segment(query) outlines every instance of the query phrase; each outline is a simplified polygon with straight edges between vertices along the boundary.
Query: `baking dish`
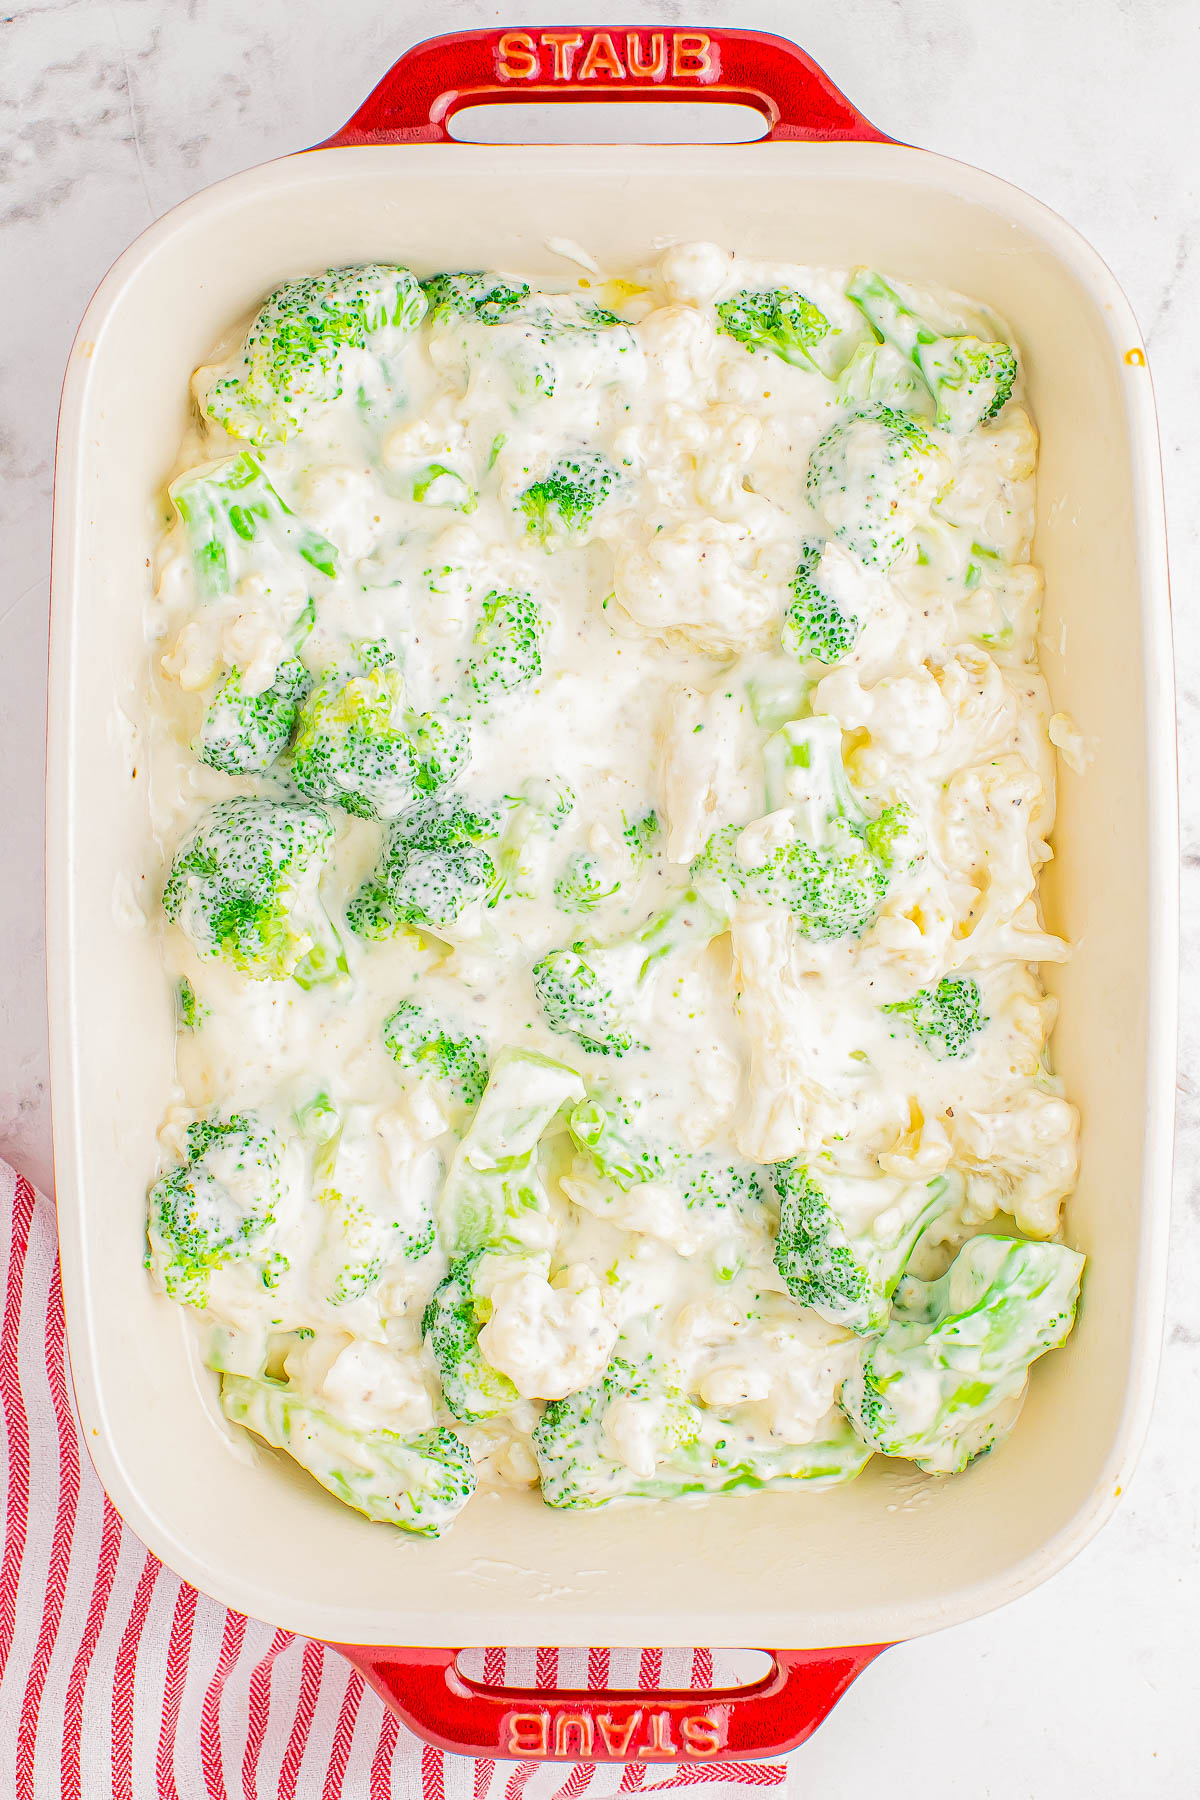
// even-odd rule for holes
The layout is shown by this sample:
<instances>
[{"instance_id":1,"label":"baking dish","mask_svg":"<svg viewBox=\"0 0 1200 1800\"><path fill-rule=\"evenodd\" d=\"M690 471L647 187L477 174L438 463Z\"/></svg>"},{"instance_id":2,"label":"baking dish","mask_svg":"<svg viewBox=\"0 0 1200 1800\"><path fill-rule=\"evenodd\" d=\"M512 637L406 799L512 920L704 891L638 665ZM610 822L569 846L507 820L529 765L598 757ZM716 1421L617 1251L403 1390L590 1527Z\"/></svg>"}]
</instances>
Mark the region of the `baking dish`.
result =
<instances>
[{"instance_id":1,"label":"baking dish","mask_svg":"<svg viewBox=\"0 0 1200 1800\"><path fill-rule=\"evenodd\" d=\"M592 31L468 32L402 57L348 126L324 147L234 176L174 209L125 252L90 303L69 361L60 423L54 524L48 818L48 927L56 1163L64 1292L78 1405L97 1470L121 1515L170 1567L229 1606L342 1647L412 1726L445 1748L494 1755L683 1760L774 1753L802 1740L879 1646L973 1617L1028 1590L1075 1555L1111 1511L1138 1453L1151 1404L1162 1319L1175 1032L1174 747L1166 559L1156 430L1146 354L1125 298L1096 254L1053 213L992 176L883 138L793 45L744 31ZM159 863L149 829L139 683L145 660L142 620L162 489L185 425L189 375L224 331L281 279L332 264L399 258L417 268L495 266L570 274L547 237L581 241L608 267L630 267L664 239L714 238L746 254L845 265L861 262L982 297L1014 326L1042 439L1037 557L1047 576L1043 663L1057 705L1072 714L1094 754L1085 776L1064 772L1045 911L1078 950L1049 980L1063 1004L1056 1063L1084 1115L1082 1174L1067 1237L1092 1258L1079 1325L1066 1350L1037 1368L1020 1428L1002 1451L948 1483L881 1461L846 1490L560 1515L523 1494L481 1494L443 1542L412 1541L367 1524L282 1461L229 1442L176 1308L152 1294L141 1267L145 1185L171 1077L172 1014L152 928ZM606 1697L485 1690L458 1673L453 1652L463 1645L652 1643L782 1646L765 1681L732 1694ZM737 146L491 147L444 143L448 116L471 101L613 99L745 99L768 118L767 139Z\"/></svg>"}]
</instances>

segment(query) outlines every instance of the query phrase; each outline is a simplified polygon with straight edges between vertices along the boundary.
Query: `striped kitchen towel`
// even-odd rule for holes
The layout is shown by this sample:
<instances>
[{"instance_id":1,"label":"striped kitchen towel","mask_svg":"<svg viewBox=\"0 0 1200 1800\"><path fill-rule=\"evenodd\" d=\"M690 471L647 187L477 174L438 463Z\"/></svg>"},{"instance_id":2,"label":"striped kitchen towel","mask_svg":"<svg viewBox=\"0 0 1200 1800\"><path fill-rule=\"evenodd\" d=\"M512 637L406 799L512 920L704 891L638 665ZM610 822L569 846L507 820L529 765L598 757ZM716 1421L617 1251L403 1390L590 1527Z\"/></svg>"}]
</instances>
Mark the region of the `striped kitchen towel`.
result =
<instances>
[{"instance_id":1,"label":"striped kitchen towel","mask_svg":"<svg viewBox=\"0 0 1200 1800\"><path fill-rule=\"evenodd\" d=\"M0 1794L23 1800L416 1800L587 1800L588 1796L700 1786L709 1791L782 1784L787 1766L779 1762L727 1762L666 1769L651 1766L491 1762L443 1754L403 1730L340 1655L224 1608L173 1576L124 1526L105 1495L84 1451L68 1379L53 1207L0 1161L0 1278L4 1281L0 1357L0 1472L4 1495L4 1541L0 1580ZM484 1678L545 1685L712 1686L713 1654L707 1651L490 1651L484 1652Z\"/></svg>"}]
</instances>

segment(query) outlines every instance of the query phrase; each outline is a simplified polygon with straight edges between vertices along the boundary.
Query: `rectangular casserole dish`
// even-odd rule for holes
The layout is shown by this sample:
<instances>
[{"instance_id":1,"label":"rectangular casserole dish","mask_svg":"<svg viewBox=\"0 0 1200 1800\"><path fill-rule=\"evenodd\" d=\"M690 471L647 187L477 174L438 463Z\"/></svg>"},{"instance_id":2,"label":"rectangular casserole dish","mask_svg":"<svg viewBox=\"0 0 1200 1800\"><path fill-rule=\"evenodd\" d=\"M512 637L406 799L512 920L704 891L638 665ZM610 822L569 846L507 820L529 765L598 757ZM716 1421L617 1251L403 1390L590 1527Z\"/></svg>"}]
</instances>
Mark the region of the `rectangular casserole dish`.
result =
<instances>
[{"instance_id":1,"label":"rectangular casserole dish","mask_svg":"<svg viewBox=\"0 0 1200 1800\"><path fill-rule=\"evenodd\" d=\"M48 812L48 932L56 1165L64 1293L78 1406L98 1473L122 1516L167 1565L230 1607L342 1646L424 1646L421 1668L443 1700L456 1681L447 1650L492 1643L875 1646L971 1618L1026 1591L1074 1556L1112 1510L1140 1446L1151 1405L1162 1319L1175 1035L1175 792L1169 610L1158 448L1149 373L1137 325L1110 271L1070 227L1034 200L978 170L880 138L793 46L745 32L640 33L644 77L624 76L623 97L745 98L768 114L769 140L736 146L491 147L441 143L448 114L467 99L612 98L619 84L588 47L630 34L582 32L574 63L542 33L470 33L410 52L333 144L236 175L177 207L125 252L91 302L72 353L63 396L55 496ZM1048 926L1075 941L1075 957L1048 977L1062 1004L1055 1062L1083 1115L1083 1167L1066 1237L1091 1257L1078 1328L1064 1352L1037 1367L1020 1427L1002 1450L950 1482L878 1460L848 1489L558 1514L523 1493L481 1494L441 1543L381 1531L337 1503L282 1459L230 1443L176 1307L153 1294L142 1268L145 1189L172 1080L172 1010L153 928L161 866L149 829L138 692L146 655L142 624L164 483L185 425L189 376L218 338L281 279L335 264L400 259L424 274L443 267L499 266L560 276L569 270L545 240L569 235L615 270L634 265L665 239L713 238L745 254L845 266L859 262L982 297L1013 325L1042 442L1036 558L1046 573L1043 663L1057 707L1070 711L1095 753L1085 776L1062 772L1055 859L1043 887ZM547 1754L506 1727L498 1709L494 1735L412 1721L451 1747ZM807 1728L874 1649L812 1666ZM361 1652L358 1659L383 1689L417 1689L418 1669ZM749 1741L723 1715L721 1749L776 1750L782 1737Z\"/></svg>"}]
</instances>

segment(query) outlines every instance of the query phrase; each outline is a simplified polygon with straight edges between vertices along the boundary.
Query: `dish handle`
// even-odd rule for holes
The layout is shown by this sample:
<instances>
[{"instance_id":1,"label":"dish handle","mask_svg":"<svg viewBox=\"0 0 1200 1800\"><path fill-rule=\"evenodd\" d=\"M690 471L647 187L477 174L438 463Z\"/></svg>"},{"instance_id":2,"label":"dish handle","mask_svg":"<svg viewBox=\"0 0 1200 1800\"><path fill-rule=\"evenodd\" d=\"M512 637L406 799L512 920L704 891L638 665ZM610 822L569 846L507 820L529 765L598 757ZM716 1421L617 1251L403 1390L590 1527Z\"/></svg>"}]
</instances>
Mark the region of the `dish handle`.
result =
<instances>
[{"instance_id":1,"label":"dish handle","mask_svg":"<svg viewBox=\"0 0 1200 1800\"><path fill-rule=\"evenodd\" d=\"M396 62L346 125L317 148L427 142L454 142L446 126L456 111L479 104L639 101L740 103L756 109L769 123L764 141L891 141L857 110L815 62L793 43L776 35L734 28L602 28L578 27L465 31L432 38L411 48Z\"/></svg>"},{"instance_id":2,"label":"dish handle","mask_svg":"<svg viewBox=\"0 0 1200 1800\"><path fill-rule=\"evenodd\" d=\"M458 1670L456 1649L359 1647L334 1644L406 1726L435 1747L464 1756L525 1760L684 1764L782 1755L808 1739L855 1679L888 1646L880 1644L836 1649L772 1651L772 1670L754 1685L708 1691L681 1690L588 1692L579 1690L499 1687L473 1680Z\"/></svg>"}]
</instances>

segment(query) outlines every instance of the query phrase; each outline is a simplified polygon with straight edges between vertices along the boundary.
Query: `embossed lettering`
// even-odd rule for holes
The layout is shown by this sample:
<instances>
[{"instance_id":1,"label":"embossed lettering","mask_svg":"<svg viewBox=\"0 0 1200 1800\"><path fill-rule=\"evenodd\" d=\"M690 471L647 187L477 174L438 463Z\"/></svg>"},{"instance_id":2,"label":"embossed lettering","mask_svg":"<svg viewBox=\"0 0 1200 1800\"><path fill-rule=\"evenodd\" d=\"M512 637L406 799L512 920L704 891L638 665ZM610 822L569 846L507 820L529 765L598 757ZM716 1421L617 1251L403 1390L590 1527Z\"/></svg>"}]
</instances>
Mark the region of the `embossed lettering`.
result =
<instances>
[{"instance_id":1,"label":"embossed lettering","mask_svg":"<svg viewBox=\"0 0 1200 1800\"><path fill-rule=\"evenodd\" d=\"M562 1713L555 1718L554 1745L555 1760L570 1760L578 1758L590 1758L593 1751L593 1738L592 1721L587 1715Z\"/></svg>"},{"instance_id":2,"label":"embossed lettering","mask_svg":"<svg viewBox=\"0 0 1200 1800\"><path fill-rule=\"evenodd\" d=\"M542 45L551 47L553 54L552 78L557 81L571 80L574 53L584 41L582 33L578 31L544 31L540 34Z\"/></svg>"},{"instance_id":3,"label":"embossed lettering","mask_svg":"<svg viewBox=\"0 0 1200 1800\"><path fill-rule=\"evenodd\" d=\"M496 74L499 79L523 80L537 77L540 72L540 65L533 38L525 31L510 31L503 34L498 41L496 53Z\"/></svg>"},{"instance_id":4,"label":"embossed lettering","mask_svg":"<svg viewBox=\"0 0 1200 1800\"><path fill-rule=\"evenodd\" d=\"M665 1711L648 1714L649 1735L645 1743L638 1748L636 1755L641 1759L659 1759L672 1758L680 1754L672 1740L670 1730L670 1714Z\"/></svg>"},{"instance_id":5,"label":"embossed lettering","mask_svg":"<svg viewBox=\"0 0 1200 1800\"><path fill-rule=\"evenodd\" d=\"M721 1727L717 1720L707 1715L685 1716L681 1719L680 1733L685 1749L697 1756L708 1756L716 1754L721 1746L722 1736Z\"/></svg>"},{"instance_id":6,"label":"embossed lettering","mask_svg":"<svg viewBox=\"0 0 1200 1800\"><path fill-rule=\"evenodd\" d=\"M676 77L706 78L714 74L711 36L707 33L678 32L673 34L673 48L672 71Z\"/></svg>"},{"instance_id":7,"label":"embossed lettering","mask_svg":"<svg viewBox=\"0 0 1200 1800\"><path fill-rule=\"evenodd\" d=\"M642 35L640 31L626 31L625 36L625 60L629 65L629 74L647 76L653 81L661 81L667 70L667 41L661 31L651 31L650 36L650 62L642 62Z\"/></svg>"},{"instance_id":8,"label":"embossed lettering","mask_svg":"<svg viewBox=\"0 0 1200 1800\"><path fill-rule=\"evenodd\" d=\"M636 1709L624 1720L624 1734L618 1737L615 1723L611 1715L606 1713L598 1713L596 1721L607 1752L622 1757L627 1756L634 1733L642 1717L641 1709Z\"/></svg>"},{"instance_id":9,"label":"embossed lettering","mask_svg":"<svg viewBox=\"0 0 1200 1800\"><path fill-rule=\"evenodd\" d=\"M610 33L606 31L597 31L593 37L586 52L579 71L579 81L594 79L600 72L616 79L625 79L626 72Z\"/></svg>"},{"instance_id":10,"label":"embossed lettering","mask_svg":"<svg viewBox=\"0 0 1200 1800\"><path fill-rule=\"evenodd\" d=\"M509 1731L508 1750L510 1754L518 1756L544 1757L548 1755L548 1714L544 1713L515 1713L508 1715L507 1722Z\"/></svg>"}]
</instances>

